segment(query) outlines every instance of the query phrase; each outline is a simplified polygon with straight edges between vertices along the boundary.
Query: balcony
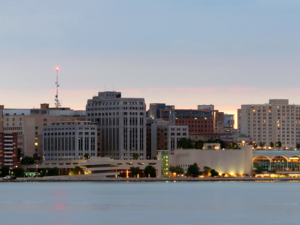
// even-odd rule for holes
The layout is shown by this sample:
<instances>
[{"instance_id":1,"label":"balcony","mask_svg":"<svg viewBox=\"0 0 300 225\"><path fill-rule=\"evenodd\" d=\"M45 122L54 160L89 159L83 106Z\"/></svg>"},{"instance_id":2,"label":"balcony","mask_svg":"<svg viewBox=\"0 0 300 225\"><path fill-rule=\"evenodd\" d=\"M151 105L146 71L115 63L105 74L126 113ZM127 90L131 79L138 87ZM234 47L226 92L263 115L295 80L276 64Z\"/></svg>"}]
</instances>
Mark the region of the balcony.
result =
<instances>
[{"instance_id":1,"label":"balcony","mask_svg":"<svg viewBox=\"0 0 300 225\"><path fill-rule=\"evenodd\" d=\"M11 135L4 135L4 138L13 138L13 136Z\"/></svg>"},{"instance_id":2,"label":"balcony","mask_svg":"<svg viewBox=\"0 0 300 225\"><path fill-rule=\"evenodd\" d=\"M13 160L11 159L5 159L4 162L13 162Z\"/></svg>"},{"instance_id":3,"label":"balcony","mask_svg":"<svg viewBox=\"0 0 300 225\"><path fill-rule=\"evenodd\" d=\"M13 156L11 155L4 155L4 158L13 158Z\"/></svg>"},{"instance_id":4,"label":"balcony","mask_svg":"<svg viewBox=\"0 0 300 225\"><path fill-rule=\"evenodd\" d=\"M13 144L11 143L5 143L4 146L13 146Z\"/></svg>"},{"instance_id":5,"label":"balcony","mask_svg":"<svg viewBox=\"0 0 300 225\"><path fill-rule=\"evenodd\" d=\"M13 166L13 164L11 163L4 163L4 166Z\"/></svg>"},{"instance_id":6,"label":"balcony","mask_svg":"<svg viewBox=\"0 0 300 225\"><path fill-rule=\"evenodd\" d=\"M4 142L13 142L13 140L9 140L5 139Z\"/></svg>"},{"instance_id":7,"label":"balcony","mask_svg":"<svg viewBox=\"0 0 300 225\"><path fill-rule=\"evenodd\" d=\"M13 154L13 151L4 151L4 154Z\"/></svg>"},{"instance_id":8,"label":"balcony","mask_svg":"<svg viewBox=\"0 0 300 225\"><path fill-rule=\"evenodd\" d=\"M13 150L13 148L9 147L4 147L4 150Z\"/></svg>"}]
</instances>

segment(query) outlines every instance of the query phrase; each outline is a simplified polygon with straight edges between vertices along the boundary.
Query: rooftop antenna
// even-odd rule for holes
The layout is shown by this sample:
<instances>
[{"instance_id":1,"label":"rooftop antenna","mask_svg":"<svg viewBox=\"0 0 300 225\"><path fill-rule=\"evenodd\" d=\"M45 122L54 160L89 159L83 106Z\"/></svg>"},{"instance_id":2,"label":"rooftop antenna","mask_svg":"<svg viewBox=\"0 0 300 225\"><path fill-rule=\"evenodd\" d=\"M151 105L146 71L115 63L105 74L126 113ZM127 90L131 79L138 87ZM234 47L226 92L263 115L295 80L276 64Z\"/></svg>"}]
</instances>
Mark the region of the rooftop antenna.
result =
<instances>
[{"instance_id":1,"label":"rooftop antenna","mask_svg":"<svg viewBox=\"0 0 300 225\"><path fill-rule=\"evenodd\" d=\"M58 109L61 105L58 98L58 89L60 85L59 86L58 79L58 75L59 67L56 67L56 76L57 74L56 79L55 85L56 83L56 88L55 103L55 107Z\"/></svg>"}]
</instances>

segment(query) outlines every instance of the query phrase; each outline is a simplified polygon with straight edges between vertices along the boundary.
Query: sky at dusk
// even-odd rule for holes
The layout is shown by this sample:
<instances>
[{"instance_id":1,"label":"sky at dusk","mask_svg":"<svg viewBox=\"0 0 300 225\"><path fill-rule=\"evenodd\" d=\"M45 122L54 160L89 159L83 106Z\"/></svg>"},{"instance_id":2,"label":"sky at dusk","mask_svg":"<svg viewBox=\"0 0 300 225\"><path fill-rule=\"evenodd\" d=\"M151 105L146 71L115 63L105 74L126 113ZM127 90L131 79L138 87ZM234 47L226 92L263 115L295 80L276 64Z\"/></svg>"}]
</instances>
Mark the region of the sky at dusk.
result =
<instances>
[{"instance_id":1,"label":"sky at dusk","mask_svg":"<svg viewBox=\"0 0 300 225\"><path fill-rule=\"evenodd\" d=\"M206 0L154 0L150 1L78 0L37 0L23 1L11 0L0 2L0 73L1 77L0 88L0 104L10 108L26 108L39 107L39 103L49 103L54 106L55 80L55 67L59 65L60 98L63 106L79 109L85 109L86 100L101 91L108 90L122 91L123 97L144 97L147 104L161 102L174 105L178 108L195 108L199 104L214 104L216 109L230 113L235 113L240 104L265 103L271 98L289 98L291 103L300 104L299 70L300 48L300 1L256 0L251 1L229 0Z\"/></svg>"}]
</instances>

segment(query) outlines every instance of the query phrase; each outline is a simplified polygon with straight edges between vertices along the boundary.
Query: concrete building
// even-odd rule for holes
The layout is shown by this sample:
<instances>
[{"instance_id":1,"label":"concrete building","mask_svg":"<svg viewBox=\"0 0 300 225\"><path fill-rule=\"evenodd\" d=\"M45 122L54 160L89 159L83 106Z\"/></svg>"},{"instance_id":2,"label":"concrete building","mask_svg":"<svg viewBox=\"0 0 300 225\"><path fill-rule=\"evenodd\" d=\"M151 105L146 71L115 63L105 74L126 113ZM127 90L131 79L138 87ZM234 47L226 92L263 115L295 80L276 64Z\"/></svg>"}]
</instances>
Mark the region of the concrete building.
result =
<instances>
[{"instance_id":1,"label":"concrete building","mask_svg":"<svg viewBox=\"0 0 300 225\"><path fill-rule=\"evenodd\" d=\"M5 166L13 167L17 166L18 160L17 156L18 152L18 135L16 132L12 133L8 133L0 132L0 167Z\"/></svg>"},{"instance_id":2,"label":"concrete building","mask_svg":"<svg viewBox=\"0 0 300 225\"><path fill-rule=\"evenodd\" d=\"M97 156L97 127L96 123L92 123L88 121L63 121L53 123L49 126L44 126L43 131L43 155L45 160L52 160L75 159L81 159L85 154L89 154L91 156Z\"/></svg>"},{"instance_id":3,"label":"concrete building","mask_svg":"<svg viewBox=\"0 0 300 225\"><path fill-rule=\"evenodd\" d=\"M170 154L173 154L174 150L178 148L177 145L178 140L182 138L189 138L189 131L188 126L182 125L175 125L169 121L165 121L161 119L156 119L152 120L153 119L147 119L147 158L152 158L157 156L157 151L160 150L169 150Z\"/></svg>"},{"instance_id":4,"label":"concrete building","mask_svg":"<svg viewBox=\"0 0 300 225\"><path fill-rule=\"evenodd\" d=\"M283 148L295 148L297 143L300 143L300 105L289 104L288 99L270 99L268 104L256 104L242 105L241 108L237 110L238 116L238 129L240 134L244 134L252 138L253 142L260 143L264 143L267 148L271 142L275 143L279 141L281 142Z\"/></svg>"},{"instance_id":5,"label":"concrete building","mask_svg":"<svg viewBox=\"0 0 300 225\"><path fill-rule=\"evenodd\" d=\"M86 110L87 116L87 120L98 123L98 129L101 129L102 144L101 148L102 150L101 156L109 156L115 159L133 159L133 153L138 154L141 159L146 159L146 106L144 98L121 98L121 92L99 92L98 95L87 101Z\"/></svg>"},{"instance_id":6,"label":"concrete building","mask_svg":"<svg viewBox=\"0 0 300 225\"><path fill-rule=\"evenodd\" d=\"M0 132L12 133L16 132L18 135L18 146L21 150L21 154L24 156L28 156L33 157L36 159L41 159L43 152L43 126L48 125L54 122L60 121L85 120L85 111L78 111L72 110L68 108L49 108L49 104L41 104L40 109L7 109L3 107L5 106L0 106Z\"/></svg>"},{"instance_id":7,"label":"concrete building","mask_svg":"<svg viewBox=\"0 0 300 225\"><path fill-rule=\"evenodd\" d=\"M252 157L253 159L252 146L250 145L241 146L241 150L215 150L209 149L205 150L189 149L179 149L174 151L174 155L169 155L169 162L170 166L175 166L180 165L186 172L190 164L191 165L195 163L200 167L200 170L203 170L203 167L206 166L216 170L220 175L225 174L235 175L237 174L241 175L245 174L250 175L252 174Z\"/></svg>"},{"instance_id":8,"label":"concrete building","mask_svg":"<svg viewBox=\"0 0 300 225\"><path fill-rule=\"evenodd\" d=\"M123 177L131 176L130 173L130 167L139 167L143 173L145 167L150 165L155 167L157 177L161 177L163 175L162 173L161 160L158 160L164 157L165 166L167 166L168 162L166 159L166 155L159 153L159 159L157 160L115 160L109 157L96 157L92 156L89 160L81 159L77 159L71 160L67 159L63 160L46 160L37 165L39 170L43 168L55 167L59 168L59 175L68 175L71 170L76 166L82 167L84 171L87 178L98 177L109 177L117 175ZM80 176L69 176L69 179L85 179L81 174ZM33 168L31 164L27 166L22 166L25 168ZM56 177L60 179L60 176ZM34 164L34 168L36 168Z\"/></svg>"}]
</instances>

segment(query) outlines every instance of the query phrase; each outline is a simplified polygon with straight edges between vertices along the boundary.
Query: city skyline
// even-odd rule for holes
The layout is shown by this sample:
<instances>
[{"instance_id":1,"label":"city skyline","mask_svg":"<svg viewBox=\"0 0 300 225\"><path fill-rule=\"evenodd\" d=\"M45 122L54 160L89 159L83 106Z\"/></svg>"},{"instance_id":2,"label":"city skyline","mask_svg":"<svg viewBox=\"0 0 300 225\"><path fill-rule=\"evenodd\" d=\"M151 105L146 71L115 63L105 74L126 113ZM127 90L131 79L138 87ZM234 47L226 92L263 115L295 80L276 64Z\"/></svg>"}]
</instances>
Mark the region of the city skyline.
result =
<instances>
[{"instance_id":1,"label":"city skyline","mask_svg":"<svg viewBox=\"0 0 300 225\"><path fill-rule=\"evenodd\" d=\"M1 8L0 55L0 71L3 80L0 85L1 103L9 108L21 107L30 108L37 107L44 102L54 105L55 85L55 67L60 66L59 79L60 86L59 95L62 105L78 109L84 109L87 99L101 91L115 90L122 92L124 97L144 97L147 104L159 102L176 105L177 108L195 108L199 104L214 104L218 110L235 114L241 104L264 103L271 99L289 99L291 103L298 103L297 97L300 92L297 83L293 81L297 75L300 44L298 42L299 30L296 26L299 22L298 13L300 3L296 1L283 2L277 1L254 1L250 2L194 1L187 2L177 1L154 1L150 2L130 1L126 3L119 1L90 1L88 5L78 1L67 2L53 1L32 1L25 3L4 2Z\"/></svg>"}]
</instances>

